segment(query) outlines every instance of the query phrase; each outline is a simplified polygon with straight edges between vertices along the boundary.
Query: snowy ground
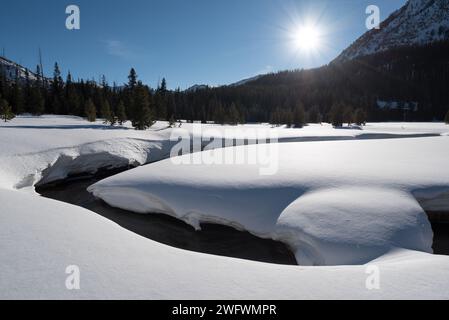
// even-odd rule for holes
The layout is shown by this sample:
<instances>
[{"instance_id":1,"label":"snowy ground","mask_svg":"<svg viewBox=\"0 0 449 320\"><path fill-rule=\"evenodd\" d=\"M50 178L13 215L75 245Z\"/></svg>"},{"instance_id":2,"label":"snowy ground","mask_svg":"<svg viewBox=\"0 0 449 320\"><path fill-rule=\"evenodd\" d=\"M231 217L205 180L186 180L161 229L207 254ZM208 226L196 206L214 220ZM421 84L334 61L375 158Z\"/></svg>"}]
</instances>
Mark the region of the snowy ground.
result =
<instances>
[{"instance_id":1,"label":"snowy ground","mask_svg":"<svg viewBox=\"0 0 449 320\"><path fill-rule=\"evenodd\" d=\"M306 264L337 264L369 262L379 270L379 289L369 290L366 285L371 271L366 265L323 267L280 266L182 251L142 238L87 210L41 197L32 192L34 184L57 180L74 173L91 172L103 167L118 167L128 164L142 164L167 157L173 144L168 140L173 131L159 122L150 131L138 132L127 127L112 129L99 123L91 124L78 118L47 116L41 118L21 117L0 126L0 200L3 205L0 216L0 298L151 298L195 299L208 298L254 299L298 298L303 299L353 298L357 299L432 298L449 299L449 257L430 255L431 233L428 221L413 195L423 197L431 202L449 185L448 162L449 127L442 124L369 124L364 130L334 129L327 125L314 125L301 129L272 128L267 125L245 125L239 129L264 128L275 133L281 141L342 140L400 137L407 135L442 135L434 138L296 143L280 143L279 172L272 176L256 176L256 168L248 168L244 175L237 175L237 167L220 167L184 166L181 176L175 176L180 167L167 160L133 170L99 183L92 190L112 200L114 194L121 204L137 203L136 212L156 208L196 224L207 219L247 229L262 236L279 238L295 248L298 259ZM81 290L66 289L66 267L74 264L80 268ZM241 133L228 131L236 128L207 125L218 136L241 139ZM199 134L191 124L183 124L182 128L195 135ZM246 146L224 150L247 150L261 146ZM238 205L249 211L231 212ZM184 209L176 195L184 196ZM185 216L187 208L199 209ZM140 181L135 172L145 173ZM196 174L205 169L210 175ZM207 193L198 198L205 188L209 188ZM119 192L124 187L128 193Z\"/></svg>"},{"instance_id":2,"label":"snowy ground","mask_svg":"<svg viewBox=\"0 0 449 320\"><path fill-rule=\"evenodd\" d=\"M225 224L249 231L256 235L282 241L288 244L296 254L298 263L308 265L363 264L375 259L393 247L399 247L430 252L433 234L426 215L413 195L416 190L422 198L428 194L434 197L449 191L449 137L437 137L387 140L368 140L301 143L297 142L279 144L272 156L272 163L278 163L278 170L272 175L260 176L260 164L177 164L183 159L169 159L122 173L99 182L88 189L95 195L113 206L141 213L158 212L168 214L183 220L198 228L201 222L212 222ZM268 145L253 145L204 152L204 156L210 153L210 158L222 158L243 157L248 154L259 154L258 150ZM445 208L449 213L449 202Z\"/></svg>"}]
</instances>

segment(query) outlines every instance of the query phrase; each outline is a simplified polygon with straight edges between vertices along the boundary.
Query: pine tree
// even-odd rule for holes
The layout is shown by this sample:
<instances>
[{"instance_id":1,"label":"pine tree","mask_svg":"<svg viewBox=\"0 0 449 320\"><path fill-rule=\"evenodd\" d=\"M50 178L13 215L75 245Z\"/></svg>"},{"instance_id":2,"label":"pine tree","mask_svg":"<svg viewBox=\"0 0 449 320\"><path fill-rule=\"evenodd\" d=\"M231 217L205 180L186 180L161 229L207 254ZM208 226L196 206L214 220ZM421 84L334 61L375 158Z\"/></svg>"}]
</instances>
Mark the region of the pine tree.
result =
<instances>
[{"instance_id":1,"label":"pine tree","mask_svg":"<svg viewBox=\"0 0 449 320\"><path fill-rule=\"evenodd\" d=\"M30 101L29 99L30 109L31 113L35 115L40 115L44 113L45 109L45 101L42 95L41 90L39 87L32 87L30 90Z\"/></svg>"},{"instance_id":2,"label":"pine tree","mask_svg":"<svg viewBox=\"0 0 449 320\"><path fill-rule=\"evenodd\" d=\"M112 126L114 126L116 122L116 119L111 110L109 102L106 100L102 103L101 112L102 116L104 119L104 123L107 124L109 123Z\"/></svg>"},{"instance_id":3,"label":"pine tree","mask_svg":"<svg viewBox=\"0 0 449 320\"><path fill-rule=\"evenodd\" d=\"M286 123L284 124L288 127L286 128L298 127L300 127L294 124L295 120L295 115L292 111L288 110L282 112L282 123ZM301 126L302 128L302 125Z\"/></svg>"},{"instance_id":4,"label":"pine tree","mask_svg":"<svg viewBox=\"0 0 449 320\"><path fill-rule=\"evenodd\" d=\"M306 119L304 108L301 102L297 103L297 104L293 113L293 125L297 128L301 128L305 125Z\"/></svg>"},{"instance_id":5,"label":"pine tree","mask_svg":"<svg viewBox=\"0 0 449 320\"><path fill-rule=\"evenodd\" d=\"M150 127L154 124L153 113L150 107L150 99L148 90L145 86L140 83L139 82L134 91L134 103L131 121L134 128L138 130L145 130Z\"/></svg>"},{"instance_id":6,"label":"pine tree","mask_svg":"<svg viewBox=\"0 0 449 320\"><path fill-rule=\"evenodd\" d=\"M134 89L136 87L137 83L137 76L136 72L134 68L131 68L128 78L128 85L127 85L129 89Z\"/></svg>"},{"instance_id":7,"label":"pine tree","mask_svg":"<svg viewBox=\"0 0 449 320\"><path fill-rule=\"evenodd\" d=\"M19 114L23 112L24 110L24 104L25 104L23 91L20 82L18 73L16 73L16 78L13 84L12 89L12 94L13 94L11 102L12 106L12 110L15 114Z\"/></svg>"},{"instance_id":8,"label":"pine tree","mask_svg":"<svg viewBox=\"0 0 449 320\"><path fill-rule=\"evenodd\" d=\"M95 105L91 99L88 99L85 106L85 113L88 121L91 122L95 122L96 120L96 109Z\"/></svg>"},{"instance_id":9,"label":"pine tree","mask_svg":"<svg viewBox=\"0 0 449 320\"><path fill-rule=\"evenodd\" d=\"M6 122L14 118L15 116L13 112L11 107L7 101L1 98L1 95L0 98L0 114L2 121L3 119L5 123Z\"/></svg>"},{"instance_id":10,"label":"pine tree","mask_svg":"<svg viewBox=\"0 0 449 320\"><path fill-rule=\"evenodd\" d=\"M314 106L309 110L308 115L308 121L311 123L321 123L322 121L322 117L318 106Z\"/></svg>"},{"instance_id":11,"label":"pine tree","mask_svg":"<svg viewBox=\"0 0 449 320\"><path fill-rule=\"evenodd\" d=\"M342 104L340 103L335 103L331 108L330 112L329 113L329 120L335 128L336 127L342 127L343 125L344 118L343 117L344 108Z\"/></svg>"},{"instance_id":12,"label":"pine tree","mask_svg":"<svg viewBox=\"0 0 449 320\"><path fill-rule=\"evenodd\" d=\"M353 119L355 123L356 124L360 126L360 125L364 125L366 122L366 114L364 110L360 108L359 108L355 110L353 117Z\"/></svg>"},{"instance_id":13,"label":"pine tree","mask_svg":"<svg viewBox=\"0 0 449 320\"><path fill-rule=\"evenodd\" d=\"M448 124L449 124L449 109L448 112L446 114L445 119L445 123Z\"/></svg>"},{"instance_id":14,"label":"pine tree","mask_svg":"<svg viewBox=\"0 0 449 320\"><path fill-rule=\"evenodd\" d=\"M346 106L345 108L344 106L343 117L343 122L346 122L348 125L349 126L354 122L353 115L354 115L352 107L348 106Z\"/></svg>"},{"instance_id":15,"label":"pine tree","mask_svg":"<svg viewBox=\"0 0 449 320\"><path fill-rule=\"evenodd\" d=\"M123 125L123 123L127 121L127 117L124 103L122 102L124 101L119 101L117 108L117 120L119 124L119 125Z\"/></svg>"},{"instance_id":16,"label":"pine tree","mask_svg":"<svg viewBox=\"0 0 449 320\"><path fill-rule=\"evenodd\" d=\"M173 128L175 126L176 122L176 120L173 114L172 114L169 119L169 127Z\"/></svg>"},{"instance_id":17,"label":"pine tree","mask_svg":"<svg viewBox=\"0 0 449 320\"><path fill-rule=\"evenodd\" d=\"M236 125L239 123L240 119L240 115L234 102L233 102L229 108L227 119L228 120L227 122L232 125Z\"/></svg>"}]
</instances>

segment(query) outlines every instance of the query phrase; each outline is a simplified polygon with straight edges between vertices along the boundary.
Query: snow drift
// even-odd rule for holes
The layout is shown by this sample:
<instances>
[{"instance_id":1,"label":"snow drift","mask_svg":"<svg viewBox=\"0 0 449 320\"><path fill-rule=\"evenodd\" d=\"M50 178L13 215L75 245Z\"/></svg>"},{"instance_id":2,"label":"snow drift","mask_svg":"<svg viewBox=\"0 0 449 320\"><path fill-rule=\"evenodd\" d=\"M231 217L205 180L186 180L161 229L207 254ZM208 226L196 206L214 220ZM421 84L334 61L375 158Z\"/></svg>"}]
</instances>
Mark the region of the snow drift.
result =
<instances>
[{"instance_id":1,"label":"snow drift","mask_svg":"<svg viewBox=\"0 0 449 320\"><path fill-rule=\"evenodd\" d=\"M449 185L449 139L445 137L412 139L295 143L279 144L277 153L273 155L279 164L277 173L270 176L259 175L259 165L243 164L228 165L224 164L199 165L194 163L178 165L180 159L170 159L126 172L104 180L90 187L89 191L112 206L141 213L163 213L179 218L197 228L204 222L220 223L246 230L258 236L283 241L293 249L300 264L310 265L361 264L369 262L394 247L402 247L431 253L432 233L427 217L412 193L418 189L422 195L429 189L433 194L446 192ZM256 153L261 146L252 145L219 150L225 154L237 157L241 154ZM211 158L219 154L210 151Z\"/></svg>"},{"instance_id":2,"label":"snow drift","mask_svg":"<svg viewBox=\"0 0 449 320\"><path fill-rule=\"evenodd\" d=\"M84 209L22 192L0 189L0 201L3 205L0 214L0 267L0 299L419 299L448 299L449 276L449 258L441 256L435 256L407 250L393 250L372 264L380 270L380 286L378 290L369 290L366 284L369 275L367 266L329 267L305 267L276 265L188 252L163 245L133 234L110 221ZM80 290L67 290L65 283L68 276L66 268L75 265L80 270Z\"/></svg>"}]
</instances>

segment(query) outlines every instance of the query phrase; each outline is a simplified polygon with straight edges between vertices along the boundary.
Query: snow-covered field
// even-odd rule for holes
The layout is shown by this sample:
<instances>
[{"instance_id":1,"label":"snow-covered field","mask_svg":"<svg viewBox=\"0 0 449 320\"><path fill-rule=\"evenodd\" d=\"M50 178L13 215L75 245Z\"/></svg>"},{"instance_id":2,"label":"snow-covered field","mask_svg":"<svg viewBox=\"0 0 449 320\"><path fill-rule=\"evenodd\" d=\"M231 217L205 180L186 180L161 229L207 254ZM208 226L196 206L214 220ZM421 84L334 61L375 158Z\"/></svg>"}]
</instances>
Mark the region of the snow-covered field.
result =
<instances>
[{"instance_id":1,"label":"snow-covered field","mask_svg":"<svg viewBox=\"0 0 449 320\"><path fill-rule=\"evenodd\" d=\"M278 162L278 171L273 175L260 176L258 164L179 164L171 159L165 160L111 177L92 186L89 190L112 206L143 213L159 212L174 216L198 227L201 222L212 222L225 224L249 231L256 235L280 240L288 244L296 254L298 263L308 265L363 264L375 259L393 247L398 247L431 252L432 232L425 213L412 194L416 190L423 197L428 189L432 195L443 194L449 190L449 137L430 137L423 138L386 140L315 142L305 143L297 142L280 144L273 156L273 162ZM219 150L237 157L255 153L265 145L253 145ZM212 158L220 154L214 150L209 152ZM449 213L449 202L445 207Z\"/></svg>"},{"instance_id":2,"label":"snow-covered field","mask_svg":"<svg viewBox=\"0 0 449 320\"><path fill-rule=\"evenodd\" d=\"M175 249L141 237L88 210L40 197L32 191L35 184L57 180L74 173L91 172L104 167L119 167L129 164L143 164L168 157L174 142L168 140L174 129L166 129L166 123L158 123L150 130L141 133L127 127L110 129L99 122L92 124L78 118L47 116L39 118L21 117L0 126L0 200L2 204L0 215L0 298L77 298L200 299L204 298L257 299L342 299L449 298L449 257L431 254L432 233L428 220L415 197L433 200L449 189L449 127L442 124L368 124L364 130L334 129L327 125L312 125L302 129L271 128L267 125L245 125L238 128L273 130L280 141L343 140L347 141L292 142L279 144L279 169L274 175L260 176L258 165L177 165L169 159L129 171L96 184L91 190L111 204L140 212L161 212L175 216L197 226L202 220L222 223L286 242L293 248L300 264L314 264L323 266L283 266L207 255ZM68 290L65 285L66 267L74 264L80 268L80 290ZM242 134L229 127L207 125L218 137L241 138ZM421 136L426 134L441 135L436 137L384 140L361 140L367 138L388 138L408 135ZM263 146L226 147L223 152L247 152ZM369 287L372 266L378 271L379 289ZM194 135L199 134L191 123L181 127Z\"/></svg>"}]
</instances>

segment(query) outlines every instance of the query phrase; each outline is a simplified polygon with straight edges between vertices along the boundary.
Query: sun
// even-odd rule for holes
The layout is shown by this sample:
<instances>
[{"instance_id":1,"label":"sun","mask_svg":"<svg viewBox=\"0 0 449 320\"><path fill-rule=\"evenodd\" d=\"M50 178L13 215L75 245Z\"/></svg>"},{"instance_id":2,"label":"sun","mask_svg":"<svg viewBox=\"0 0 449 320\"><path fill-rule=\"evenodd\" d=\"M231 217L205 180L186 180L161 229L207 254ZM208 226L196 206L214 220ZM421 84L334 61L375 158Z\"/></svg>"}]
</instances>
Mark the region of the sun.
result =
<instances>
[{"instance_id":1,"label":"sun","mask_svg":"<svg viewBox=\"0 0 449 320\"><path fill-rule=\"evenodd\" d=\"M320 45L320 32L316 27L312 26L300 26L293 35L293 40L297 48L304 51L311 51L317 49Z\"/></svg>"}]
</instances>

